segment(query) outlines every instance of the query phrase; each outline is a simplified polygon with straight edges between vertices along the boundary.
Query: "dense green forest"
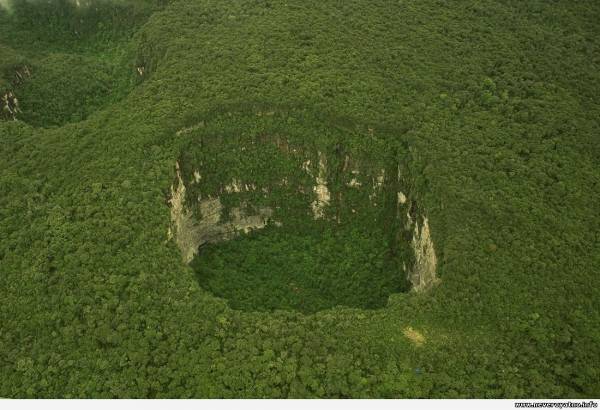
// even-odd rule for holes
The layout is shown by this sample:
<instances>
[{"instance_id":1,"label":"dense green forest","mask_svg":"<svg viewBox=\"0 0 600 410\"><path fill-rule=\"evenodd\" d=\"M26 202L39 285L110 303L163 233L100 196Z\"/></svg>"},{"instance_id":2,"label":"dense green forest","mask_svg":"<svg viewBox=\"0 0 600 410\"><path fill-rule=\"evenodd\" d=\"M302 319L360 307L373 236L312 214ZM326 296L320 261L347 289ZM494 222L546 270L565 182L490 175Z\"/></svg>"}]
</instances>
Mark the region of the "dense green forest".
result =
<instances>
[{"instance_id":1,"label":"dense green forest","mask_svg":"<svg viewBox=\"0 0 600 410\"><path fill-rule=\"evenodd\" d=\"M318 227L311 233L299 234L292 230L273 229L269 232L256 233L221 244L208 244L191 266L196 270L201 285L214 294L227 299L232 308L247 310L295 309L304 312L313 312L341 305L364 308L377 308L386 306L388 295L402 291L393 264L384 258L387 250L384 244L377 242L378 237L369 237L360 232L354 231L347 232Z\"/></svg>"},{"instance_id":2,"label":"dense green forest","mask_svg":"<svg viewBox=\"0 0 600 410\"><path fill-rule=\"evenodd\" d=\"M189 398L277 397L378 398L439 398L598 397L600 392L600 5L596 0L470 0L451 2L435 0L236 0L228 2L212 0L6 0L0 4L0 397ZM257 187L229 188L239 198L273 210L267 228L201 247L188 264L172 234L174 195L185 187L191 216L204 215L195 198L214 201L222 183L250 178ZM388 181L397 168L414 215L427 215L437 259L437 283L424 291L411 290L400 267L412 261L405 251ZM318 179L327 157L330 199L322 220L313 220L310 204L316 191L306 188L294 197L284 185L308 186L308 175ZM380 195L372 197L350 187L378 185L378 174L386 175ZM357 181L346 179L344 157L357 159ZM223 194L222 206L231 216L235 205ZM304 173L300 153L311 158ZM280 184L262 197L261 187Z\"/></svg>"}]
</instances>

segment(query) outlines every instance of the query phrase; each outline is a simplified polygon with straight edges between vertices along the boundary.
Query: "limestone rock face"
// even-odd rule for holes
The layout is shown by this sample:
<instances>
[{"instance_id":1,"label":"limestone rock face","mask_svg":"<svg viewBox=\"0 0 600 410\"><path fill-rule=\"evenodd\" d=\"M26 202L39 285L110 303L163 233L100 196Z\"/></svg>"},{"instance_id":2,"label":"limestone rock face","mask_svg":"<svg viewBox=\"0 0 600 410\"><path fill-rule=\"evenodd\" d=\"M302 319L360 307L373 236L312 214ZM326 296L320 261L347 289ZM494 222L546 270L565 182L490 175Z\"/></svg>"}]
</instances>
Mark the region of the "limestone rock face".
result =
<instances>
[{"instance_id":1,"label":"limestone rock face","mask_svg":"<svg viewBox=\"0 0 600 410\"><path fill-rule=\"evenodd\" d=\"M415 261L412 270L408 273L408 278L412 285L412 289L418 292L426 290L438 281L436 273L437 261L433 243L431 239L429 223L425 216L421 225L416 221L414 227L414 231L412 239L412 248L414 253Z\"/></svg>"},{"instance_id":2,"label":"limestone rock face","mask_svg":"<svg viewBox=\"0 0 600 410\"><path fill-rule=\"evenodd\" d=\"M186 188L182 180L178 162L176 165L178 184L171 187L171 197L170 201L171 209L171 219L172 227L169 232L169 237L173 237L182 254L182 257L185 263L189 263L193 258L196 253L199 246L199 228L192 217L192 213L185 208L185 204Z\"/></svg>"},{"instance_id":3,"label":"limestone rock face","mask_svg":"<svg viewBox=\"0 0 600 410\"><path fill-rule=\"evenodd\" d=\"M315 191L316 199L311 203L313 214L315 219L324 219L324 208L329 205L331 197L327 184L326 173L326 159L325 155L319 152L319 168L315 186L313 188L314 193Z\"/></svg>"},{"instance_id":4,"label":"limestone rock face","mask_svg":"<svg viewBox=\"0 0 600 410\"><path fill-rule=\"evenodd\" d=\"M16 115L21 112L19 107L19 103L17 98L12 91L8 91L0 96L0 114L1 118L8 119L16 119Z\"/></svg>"},{"instance_id":5,"label":"limestone rock face","mask_svg":"<svg viewBox=\"0 0 600 410\"><path fill-rule=\"evenodd\" d=\"M220 198L210 198L199 201L200 216L199 221L192 212L185 208L186 189L178 162L176 166L177 174L177 185L171 187L171 216L172 228L171 233L182 254L182 258L185 263L190 263L198 251L199 247L206 243L213 243L231 239L239 232L248 232L254 229L264 228L272 214L272 209L265 207L259 208L258 214L248 214L241 207L235 207L230 210L228 220L222 220L223 208Z\"/></svg>"}]
</instances>

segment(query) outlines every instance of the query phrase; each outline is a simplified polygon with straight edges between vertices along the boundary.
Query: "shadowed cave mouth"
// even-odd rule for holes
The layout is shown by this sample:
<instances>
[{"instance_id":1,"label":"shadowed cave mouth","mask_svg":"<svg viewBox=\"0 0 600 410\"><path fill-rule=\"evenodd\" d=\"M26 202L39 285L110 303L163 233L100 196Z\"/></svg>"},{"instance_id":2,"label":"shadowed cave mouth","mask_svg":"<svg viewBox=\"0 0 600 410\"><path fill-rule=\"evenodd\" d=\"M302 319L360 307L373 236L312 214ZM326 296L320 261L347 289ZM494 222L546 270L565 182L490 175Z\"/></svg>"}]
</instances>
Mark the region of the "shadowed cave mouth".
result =
<instances>
[{"instance_id":1,"label":"shadowed cave mouth","mask_svg":"<svg viewBox=\"0 0 600 410\"><path fill-rule=\"evenodd\" d=\"M406 189L405 153L387 139L355 130L326 127L314 122L290 131L290 116L272 114L268 116L232 119L223 131L223 122L215 121L221 128L206 122L179 131L178 136L189 140L176 165L176 177L171 194L171 234L181 251L184 261L192 267L201 286L216 296L226 299L232 308L247 311L293 310L309 313L339 306L367 309L384 308L390 294L423 288L422 266L435 269L435 256L429 238L427 221ZM431 256L424 265L422 257L425 253Z\"/></svg>"}]
</instances>

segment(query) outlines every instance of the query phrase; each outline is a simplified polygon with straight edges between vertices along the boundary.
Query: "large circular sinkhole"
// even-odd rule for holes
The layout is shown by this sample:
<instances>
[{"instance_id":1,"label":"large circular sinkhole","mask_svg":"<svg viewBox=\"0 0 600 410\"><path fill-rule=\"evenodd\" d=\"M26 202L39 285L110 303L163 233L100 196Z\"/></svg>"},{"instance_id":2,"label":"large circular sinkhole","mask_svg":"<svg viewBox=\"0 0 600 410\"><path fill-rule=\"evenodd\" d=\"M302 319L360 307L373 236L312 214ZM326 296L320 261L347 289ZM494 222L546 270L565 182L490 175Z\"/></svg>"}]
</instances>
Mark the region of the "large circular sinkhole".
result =
<instances>
[{"instance_id":1,"label":"large circular sinkhole","mask_svg":"<svg viewBox=\"0 0 600 410\"><path fill-rule=\"evenodd\" d=\"M342 306L373 309L385 306L389 295L405 290L405 282L399 274L398 259L393 255L383 232L371 231L367 232L352 228L334 229L322 223L310 222L303 232L270 225L262 230L240 235L230 241L204 245L191 263L201 286L215 295L227 299L232 308L243 310L273 310L277 309L294 310L309 313L337 306Z\"/></svg>"},{"instance_id":2,"label":"large circular sinkhole","mask_svg":"<svg viewBox=\"0 0 600 410\"><path fill-rule=\"evenodd\" d=\"M306 111L270 110L256 113L222 113L179 130L176 135L183 142L170 195L171 219L170 236L180 249L184 262L190 264L201 287L219 297L226 299L232 308L247 311L293 310L310 313L338 306L366 309L384 308L390 294L428 287L435 279L435 257L427 220L410 191L409 152L396 135L376 136L371 128L339 127L326 120L309 115Z\"/></svg>"}]
</instances>

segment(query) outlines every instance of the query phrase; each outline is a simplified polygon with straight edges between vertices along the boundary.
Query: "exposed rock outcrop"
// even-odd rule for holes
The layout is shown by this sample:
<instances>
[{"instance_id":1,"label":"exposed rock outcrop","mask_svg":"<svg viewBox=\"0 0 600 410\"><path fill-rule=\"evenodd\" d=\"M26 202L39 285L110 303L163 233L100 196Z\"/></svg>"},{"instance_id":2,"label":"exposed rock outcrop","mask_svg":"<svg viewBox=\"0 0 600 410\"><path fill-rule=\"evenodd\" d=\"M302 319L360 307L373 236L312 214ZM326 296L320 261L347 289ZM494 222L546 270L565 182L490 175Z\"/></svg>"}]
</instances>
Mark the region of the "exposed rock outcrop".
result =
<instances>
[{"instance_id":1,"label":"exposed rock outcrop","mask_svg":"<svg viewBox=\"0 0 600 410\"><path fill-rule=\"evenodd\" d=\"M0 100L0 109L1 117L5 119L16 119L16 115L21 112L18 99L12 91L7 91L1 95Z\"/></svg>"},{"instance_id":2,"label":"exposed rock outcrop","mask_svg":"<svg viewBox=\"0 0 600 410\"><path fill-rule=\"evenodd\" d=\"M20 108L19 101L15 93L15 89L31 77L31 73L30 68L25 64L14 70L14 75L11 86L12 90L10 89L0 92L0 119L9 120L16 120L18 114L22 113Z\"/></svg>"},{"instance_id":3,"label":"exposed rock outcrop","mask_svg":"<svg viewBox=\"0 0 600 410\"><path fill-rule=\"evenodd\" d=\"M177 162L176 166L177 176L177 184L171 187L171 216L172 228L170 232L182 254L182 258L185 263L191 262L201 246L206 243L213 243L231 239L240 232L248 233L252 230L265 228L272 214L272 209L265 207L259 208L257 213L251 215L242 207L235 207L229 210L228 214L229 218L224 220L223 216L224 208L219 198L199 199L199 218L185 206L186 192L185 184L181 175L179 164Z\"/></svg>"},{"instance_id":4,"label":"exposed rock outcrop","mask_svg":"<svg viewBox=\"0 0 600 410\"><path fill-rule=\"evenodd\" d=\"M331 197L327 184L326 174L327 170L326 168L327 164L325 155L319 151L319 165L318 174L316 178L316 183L313 189L316 196L315 200L311 203L313 214L315 219L323 219L325 215L324 212L325 207L329 205Z\"/></svg>"},{"instance_id":5,"label":"exposed rock outcrop","mask_svg":"<svg viewBox=\"0 0 600 410\"><path fill-rule=\"evenodd\" d=\"M408 274L408 278L412 285L412 289L418 292L428 289L439 281L436 274L437 262L434 247L431 237L428 219L425 216L421 225L416 221L414 225L414 231L411 243L415 260L413 267Z\"/></svg>"}]
</instances>

